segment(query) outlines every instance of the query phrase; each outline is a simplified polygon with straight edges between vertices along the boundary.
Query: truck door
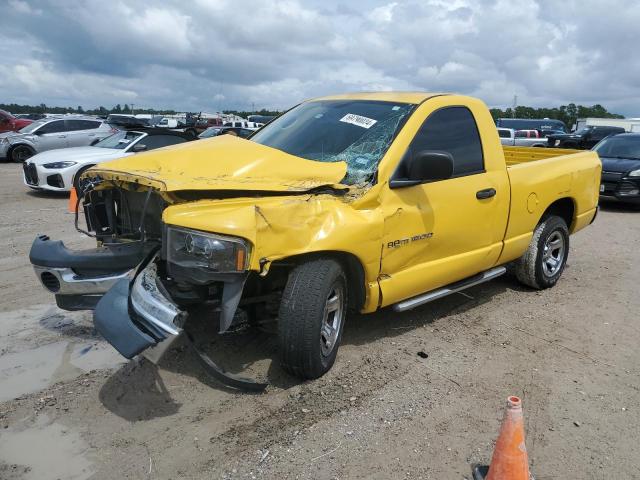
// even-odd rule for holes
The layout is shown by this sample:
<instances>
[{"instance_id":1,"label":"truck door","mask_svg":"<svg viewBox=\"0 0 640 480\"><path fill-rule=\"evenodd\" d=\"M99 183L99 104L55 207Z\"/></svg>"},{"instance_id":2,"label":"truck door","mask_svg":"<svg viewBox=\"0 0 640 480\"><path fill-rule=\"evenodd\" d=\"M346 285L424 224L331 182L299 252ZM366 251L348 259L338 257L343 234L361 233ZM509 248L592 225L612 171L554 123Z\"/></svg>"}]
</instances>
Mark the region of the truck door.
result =
<instances>
[{"instance_id":1,"label":"truck door","mask_svg":"<svg viewBox=\"0 0 640 480\"><path fill-rule=\"evenodd\" d=\"M510 197L510 188L499 140L489 114L479 110L479 115L484 115L480 131L472 109L462 105L437 108L429 114L415 135L393 175L399 175L415 153L423 151L447 152L454 158L454 170L452 178L399 188L388 188L382 203L385 217L382 251L380 283L383 306L388 305L476 274L494 265L500 253L506 227ZM486 145L481 141L487 133Z\"/></svg>"}]
</instances>

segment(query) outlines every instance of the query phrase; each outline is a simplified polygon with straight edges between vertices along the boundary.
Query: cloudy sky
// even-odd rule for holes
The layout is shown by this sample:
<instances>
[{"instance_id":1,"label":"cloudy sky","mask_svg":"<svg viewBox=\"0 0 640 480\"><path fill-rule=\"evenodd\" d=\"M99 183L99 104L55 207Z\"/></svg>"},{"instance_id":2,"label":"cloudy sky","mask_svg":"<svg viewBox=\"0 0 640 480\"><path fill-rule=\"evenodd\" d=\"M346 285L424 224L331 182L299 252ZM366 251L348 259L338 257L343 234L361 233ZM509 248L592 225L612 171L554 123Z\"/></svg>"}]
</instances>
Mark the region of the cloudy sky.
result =
<instances>
[{"instance_id":1,"label":"cloudy sky","mask_svg":"<svg viewBox=\"0 0 640 480\"><path fill-rule=\"evenodd\" d=\"M83 1L70 0L50 1L0 0L0 102L92 107L129 103L139 107L172 108L177 110L204 111L232 108L286 108L305 98L344 91L393 89L458 92L481 97L489 106L508 107L516 94L520 105L555 106L572 102L586 104L600 103L612 111L640 117L640 56L633 53L640 43L640 1L548 0L471 1L459 0L396 1L272 0L173 0L145 2L111 0Z\"/></svg>"}]
</instances>

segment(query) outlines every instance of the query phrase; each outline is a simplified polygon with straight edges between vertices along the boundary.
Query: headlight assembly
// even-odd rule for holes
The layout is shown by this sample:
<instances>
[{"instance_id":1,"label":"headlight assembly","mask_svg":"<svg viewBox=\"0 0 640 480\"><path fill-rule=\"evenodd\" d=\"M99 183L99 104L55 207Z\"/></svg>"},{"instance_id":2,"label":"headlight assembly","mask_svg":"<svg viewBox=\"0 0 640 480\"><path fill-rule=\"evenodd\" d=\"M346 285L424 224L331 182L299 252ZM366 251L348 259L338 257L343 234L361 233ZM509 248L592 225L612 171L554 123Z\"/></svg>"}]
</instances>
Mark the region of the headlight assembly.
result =
<instances>
[{"instance_id":1,"label":"headlight assembly","mask_svg":"<svg viewBox=\"0 0 640 480\"><path fill-rule=\"evenodd\" d=\"M235 237L230 237L174 227L167 227L167 261L184 268L199 268L214 272L227 273L245 271L248 267L249 244L245 240Z\"/></svg>"},{"instance_id":2,"label":"headlight assembly","mask_svg":"<svg viewBox=\"0 0 640 480\"><path fill-rule=\"evenodd\" d=\"M628 176L631 177L640 177L640 169L639 169L637 170L636 170L629 172Z\"/></svg>"},{"instance_id":3,"label":"headlight assembly","mask_svg":"<svg viewBox=\"0 0 640 480\"><path fill-rule=\"evenodd\" d=\"M58 161L60 162L55 162L44 164L43 165L44 168L51 169L60 169L69 167L77 164L77 162L69 161Z\"/></svg>"}]
</instances>

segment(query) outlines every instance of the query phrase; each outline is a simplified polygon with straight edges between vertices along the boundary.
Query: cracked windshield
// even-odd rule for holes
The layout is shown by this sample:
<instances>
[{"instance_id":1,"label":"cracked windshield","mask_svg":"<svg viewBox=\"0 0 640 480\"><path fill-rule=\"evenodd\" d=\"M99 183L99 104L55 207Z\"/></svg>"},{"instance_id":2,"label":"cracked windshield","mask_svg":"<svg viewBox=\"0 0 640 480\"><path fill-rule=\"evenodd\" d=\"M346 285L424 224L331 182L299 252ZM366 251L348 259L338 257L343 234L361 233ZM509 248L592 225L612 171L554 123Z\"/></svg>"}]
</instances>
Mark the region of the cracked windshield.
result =
<instances>
[{"instance_id":1,"label":"cracked windshield","mask_svg":"<svg viewBox=\"0 0 640 480\"><path fill-rule=\"evenodd\" d=\"M323 162L346 162L348 167L346 177L341 182L350 185L360 184L372 181L380 161L390 145L401 125L416 105L402 104L380 101L328 100L301 104L272 122L254 135L250 140L306 159Z\"/></svg>"}]
</instances>

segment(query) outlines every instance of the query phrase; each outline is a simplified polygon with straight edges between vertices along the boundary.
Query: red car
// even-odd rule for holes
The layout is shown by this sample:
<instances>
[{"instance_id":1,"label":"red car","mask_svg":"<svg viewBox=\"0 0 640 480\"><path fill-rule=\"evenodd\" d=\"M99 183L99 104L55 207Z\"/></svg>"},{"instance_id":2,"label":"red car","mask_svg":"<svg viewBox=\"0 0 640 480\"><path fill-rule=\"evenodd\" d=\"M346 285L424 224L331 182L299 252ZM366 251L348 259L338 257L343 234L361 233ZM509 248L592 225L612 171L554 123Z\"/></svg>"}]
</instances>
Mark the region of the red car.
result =
<instances>
[{"instance_id":1,"label":"red car","mask_svg":"<svg viewBox=\"0 0 640 480\"><path fill-rule=\"evenodd\" d=\"M33 120L17 118L10 114L10 113L0 109L0 133L11 132L16 132L33 122Z\"/></svg>"}]
</instances>

